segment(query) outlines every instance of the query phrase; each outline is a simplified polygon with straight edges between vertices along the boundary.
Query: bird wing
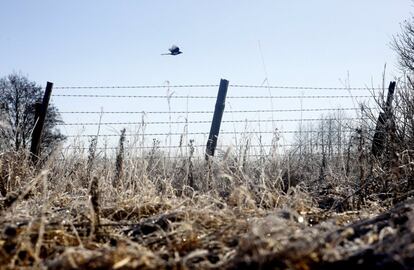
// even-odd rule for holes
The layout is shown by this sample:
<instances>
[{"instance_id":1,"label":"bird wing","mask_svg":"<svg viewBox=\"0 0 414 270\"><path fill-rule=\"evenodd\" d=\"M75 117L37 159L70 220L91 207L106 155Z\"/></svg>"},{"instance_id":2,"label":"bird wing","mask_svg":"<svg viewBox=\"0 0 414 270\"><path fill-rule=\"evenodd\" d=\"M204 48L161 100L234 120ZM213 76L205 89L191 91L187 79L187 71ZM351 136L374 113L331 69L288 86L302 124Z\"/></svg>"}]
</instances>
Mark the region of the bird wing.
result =
<instances>
[{"instance_id":1,"label":"bird wing","mask_svg":"<svg viewBox=\"0 0 414 270\"><path fill-rule=\"evenodd\" d=\"M172 53L180 52L179 51L179 47L175 45L174 45L168 50Z\"/></svg>"}]
</instances>

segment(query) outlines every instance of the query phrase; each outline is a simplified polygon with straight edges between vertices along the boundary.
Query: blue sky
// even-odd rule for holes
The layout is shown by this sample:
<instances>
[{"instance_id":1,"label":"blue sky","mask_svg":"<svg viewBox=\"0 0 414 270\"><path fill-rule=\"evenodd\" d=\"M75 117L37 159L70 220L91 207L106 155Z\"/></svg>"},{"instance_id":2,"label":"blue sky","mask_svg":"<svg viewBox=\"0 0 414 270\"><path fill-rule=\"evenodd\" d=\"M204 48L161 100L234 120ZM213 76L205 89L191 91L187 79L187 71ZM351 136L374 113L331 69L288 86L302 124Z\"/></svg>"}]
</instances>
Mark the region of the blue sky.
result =
<instances>
[{"instance_id":1,"label":"blue sky","mask_svg":"<svg viewBox=\"0 0 414 270\"><path fill-rule=\"evenodd\" d=\"M159 83L166 80L179 83L217 82L221 76L235 82L261 83L265 77L258 44L259 40L269 79L272 83L305 84L335 84L350 71L351 83L360 84L370 83L371 77L379 79L384 63L388 63L391 72L395 62L395 57L389 45L392 36L399 31L399 23L409 16L413 4L410 0L292 1L119 1L57 1L49 0L27 1L2 1L0 21L0 74L4 75L14 71L21 71L40 83L48 79L60 85L130 83L138 84ZM177 57L160 57L172 43L179 45L185 53Z\"/></svg>"},{"instance_id":2,"label":"blue sky","mask_svg":"<svg viewBox=\"0 0 414 270\"><path fill-rule=\"evenodd\" d=\"M80 85L140 85L163 84L168 80L172 84L217 84L220 78L225 78L236 84L261 84L267 78L271 85L328 86L342 86L349 73L350 86L381 85L383 68L387 64L386 79L390 80L397 76L396 57L390 46L391 37L400 31L400 23L409 16L414 7L412 0L378 0L248 1L133 1L85 0L57 1L49 0L27 1L5 1L0 2L0 75L4 76L14 71L21 72L42 85L51 80L57 86ZM95 106L115 110L122 110L126 105L96 101L85 104L54 98L54 103L62 110L75 107L82 110ZM178 44L184 53L176 57L160 56L173 44ZM166 104L148 103L139 106L142 110L165 108ZM268 101L255 104L262 108L270 105ZM210 89L214 96L217 89ZM175 109L182 109L182 104Z\"/></svg>"}]
</instances>

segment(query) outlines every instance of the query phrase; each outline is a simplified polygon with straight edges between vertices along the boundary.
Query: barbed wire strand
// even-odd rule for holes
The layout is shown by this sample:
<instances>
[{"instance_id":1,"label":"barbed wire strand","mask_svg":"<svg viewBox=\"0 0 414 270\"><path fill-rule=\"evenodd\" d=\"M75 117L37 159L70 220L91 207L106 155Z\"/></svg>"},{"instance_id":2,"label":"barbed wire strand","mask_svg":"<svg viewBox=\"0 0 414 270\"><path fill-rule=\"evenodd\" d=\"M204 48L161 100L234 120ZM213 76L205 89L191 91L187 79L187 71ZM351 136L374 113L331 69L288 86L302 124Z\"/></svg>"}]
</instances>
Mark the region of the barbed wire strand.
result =
<instances>
[{"instance_id":1,"label":"barbed wire strand","mask_svg":"<svg viewBox=\"0 0 414 270\"><path fill-rule=\"evenodd\" d=\"M106 111L64 111L58 113L63 114L210 114L215 112L213 111L170 111L172 112L164 111ZM259 113L282 112L309 112L332 111L343 111L362 110L358 107L353 108L320 108L298 109L286 109L264 110L237 110L225 111L226 115L228 113ZM377 108L365 108L372 110Z\"/></svg>"},{"instance_id":2,"label":"barbed wire strand","mask_svg":"<svg viewBox=\"0 0 414 270\"><path fill-rule=\"evenodd\" d=\"M152 121L144 122L89 122L67 123L58 123L55 125L64 126L73 126L108 125L151 125L174 124L209 124L212 122L209 120L201 120L199 121ZM224 120L220 123L253 123L286 122L299 122L304 121L302 122L321 121L344 121L365 120L369 120L369 118L345 118L337 119L315 118L306 118L302 119L298 118L299 119L260 119L250 120L246 119L232 120Z\"/></svg>"},{"instance_id":3,"label":"barbed wire strand","mask_svg":"<svg viewBox=\"0 0 414 270\"><path fill-rule=\"evenodd\" d=\"M134 149L176 149L192 147L197 148L203 148L207 146L204 144L200 145L187 145L161 146L127 146L124 148L129 150ZM258 148L281 147L294 147L299 146L299 142L298 144L273 144L253 145L243 146L243 148ZM334 146L341 146L341 145L345 146L345 144L332 143L328 144L328 143L323 144L319 143L313 143L312 146L314 147L329 146L327 145ZM217 149L232 148L236 149L241 147L240 146L232 145L217 145ZM64 149L84 150L88 150L90 147L81 147L71 146ZM97 150L115 150L119 149L119 147L96 147ZM305 144L305 147L311 145Z\"/></svg>"},{"instance_id":4,"label":"barbed wire strand","mask_svg":"<svg viewBox=\"0 0 414 270\"><path fill-rule=\"evenodd\" d=\"M82 94L53 94L52 97L70 97L93 98L126 98L159 99L157 98L163 99L167 98L172 99L216 99L216 96L189 96L181 95L173 96L175 95L170 96L160 95L104 95ZM354 96L346 95L312 95L308 96L294 95L289 96L229 96L225 98L230 99L289 99L319 99L336 98L334 99L343 98L370 98L373 96L367 95Z\"/></svg>"},{"instance_id":5,"label":"barbed wire strand","mask_svg":"<svg viewBox=\"0 0 414 270\"><path fill-rule=\"evenodd\" d=\"M115 86L55 86L54 89L153 89L174 88L206 88L219 87L219 84L189 84L187 85L184 84L180 85L137 85ZM325 87L303 86L293 86L271 85L254 85L234 84L230 84L229 87L240 88L268 89L278 89L301 90L340 90L345 91L352 90L356 91L377 90L382 90L382 88L364 87Z\"/></svg>"},{"instance_id":6,"label":"barbed wire strand","mask_svg":"<svg viewBox=\"0 0 414 270\"><path fill-rule=\"evenodd\" d=\"M57 86L53 88L56 89L145 89L164 88L200 88L217 87L220 85L216 84L202 84L198 85L191 84L187 85L141 85L119 86Z\"/></svg>"},{"instance_id":7,"label":"barbed wire strand","mask_svg":"<svg viewBox=\"0 0 414 270\"><path fill-rule=\"evenodd\" d=\"M276 86L269 85L271 86L265 85L246 85L234 84L230 84L229 87L246 88L254 88L259 89L261 88L266 89L270 88L271 89L279 89L300 90L345 90L343 91L350 90L358 90L356 91L363 90L382 90L382 88L359 87L322 87L302 86L282 86L274 85Z\"/></svg>"},{"instance_id":8,"label":"barbed wire strand","mask_svg":"<svg viewBox=\"0 0 414 270\"><path fill-rule=\"evenodd\" d=\"M314 130L298 131L290 130L286 131L282 131L276 130L278 131L264 131L258 132L254 131L238 132L232 132L224 131L219 134L228 134L233 135L237 134L240 135L259 134L257 135L264 134L298 134L315 133L319 133L322 131ZM144 135L145 136L171 136L194 135L208 135L210 132L189 132L187 133L147 133L141 134L143 133L131 134L124 134L128 137L140 136ZM66 137L75 137L73 138L80 137L78 138L85 137L96 137L96 134L81 134L77 135L66 135ZM119 134L100 134L99 137L119 137ZM348 130L342 130L342 132L352 133L355 132L355 128L351 128L343 127L343 129L350 129Z\"/></svg>"}]
</instances>

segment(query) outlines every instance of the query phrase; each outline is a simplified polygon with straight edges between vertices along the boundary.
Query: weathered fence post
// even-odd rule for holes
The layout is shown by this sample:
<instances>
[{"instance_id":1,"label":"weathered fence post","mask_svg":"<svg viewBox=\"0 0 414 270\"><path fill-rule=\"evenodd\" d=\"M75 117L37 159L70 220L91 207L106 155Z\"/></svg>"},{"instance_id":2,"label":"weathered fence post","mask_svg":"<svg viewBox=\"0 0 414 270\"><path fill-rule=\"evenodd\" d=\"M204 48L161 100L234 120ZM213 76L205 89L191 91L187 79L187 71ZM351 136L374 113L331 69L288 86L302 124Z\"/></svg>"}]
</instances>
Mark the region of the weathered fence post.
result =
<instances>
[{"instance_id":1,"label":"weathered fence post","mask_svg":"<svg viewBox=\"0 0 414 270\"><path fill-rule=\"evenodd\" d=\"M393 121L392 116L392 102L394 97L394 93L396 85L396 81L392 81L389 86L386 103L385 105L384 112L380 112L377 122L372 144L372 153L374 157L379 157L383 153L385 141L387 134L390 130L391 121Z\"/></svg>"},{"instance_id":2,"label":"weathered fence post","mask_svg":"<svg viewBox=\"0 0 414 270\"><path fill-rule=\"evenodd\" d=\"M43 99L41 104L40 105L36 105L36 110L35 125L32 134L32 138L30 151L32 156L32 160L35 164L36 163L38 159L40 150L41 139L46 116L49 103L53 87L53 83L49 82L47 82L47 84Z\"/></svg>"},{"instance_id":3,"label":"weathered fence post","mask_svg":"<svg viewBox=\"0 0 414 270\"><path fill-rule=\"evenodd\" d=\"M215 108L209 136L207 143L206 149L206 153L205 157L207 161L210 156L214 156L214 154L216 147L222 118L225 106L225 101L228 89L229 81L224 79L221 79L217 97Z\"/></svg>"}]
</instances>

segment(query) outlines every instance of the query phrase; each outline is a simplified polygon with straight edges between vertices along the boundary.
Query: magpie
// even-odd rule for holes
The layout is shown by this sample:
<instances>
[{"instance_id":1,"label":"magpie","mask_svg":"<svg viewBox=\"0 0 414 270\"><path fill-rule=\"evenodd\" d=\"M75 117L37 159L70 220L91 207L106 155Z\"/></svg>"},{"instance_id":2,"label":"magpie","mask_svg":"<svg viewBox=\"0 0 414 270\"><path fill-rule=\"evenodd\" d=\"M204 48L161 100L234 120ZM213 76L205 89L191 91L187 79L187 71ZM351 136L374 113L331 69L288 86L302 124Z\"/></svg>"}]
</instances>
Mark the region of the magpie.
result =
<instances>
[{"instance_id":1,"label":"magpie","mask_svg":"<svg viewBox=\"0 0 414 270\"><path fill-rule=\"evenodd\" d=\"M165 53L160 55L177 55L182 53L179 48L178 46L174 45L169 49L170 53Z\"/></svg>"}]
</instances>

